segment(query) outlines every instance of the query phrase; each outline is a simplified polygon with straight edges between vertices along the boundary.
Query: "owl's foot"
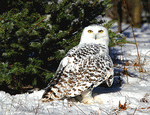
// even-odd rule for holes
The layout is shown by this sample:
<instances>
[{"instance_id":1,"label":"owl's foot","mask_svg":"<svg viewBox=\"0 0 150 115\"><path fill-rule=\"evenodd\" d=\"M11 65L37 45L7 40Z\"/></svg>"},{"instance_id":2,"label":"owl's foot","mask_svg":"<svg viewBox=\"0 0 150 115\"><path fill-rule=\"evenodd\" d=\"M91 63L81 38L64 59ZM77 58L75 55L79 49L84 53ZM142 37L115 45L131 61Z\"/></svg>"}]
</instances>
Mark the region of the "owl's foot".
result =
<instances>
[{"instance_id":1,"label":"owl's foot","mask_svg":"<svg viewBox=\"0 0 150 115\"><path fill-rule=\"evenodd\" d=\"M102 104L104 102L97 96L93 97L95 98L91 97L87 97L82 99L82 102L85 104L92 104L97 103Z\"/></svg>"},{"instance_id":2,"label":"owl's foot","mask_svg":"<svg viewBox=\"0 0 150 115\"><path fill-rule=\"evenodd\" d=\"M102 100L97 96L96 95L93 99L92 95L92 91L91 90L87 90L89 91L86 91L81 94L82 96L82 101L80 102L83 102L85 104L92 104L97 103L102 104Z\"/></svg>"},{"instance_id":3,"label":"owl's foot","mask_svg":"<svg viewBox=\"0 0 150 115\"><path fill-rule=\"evenodd\" d=\"M86 97L84 98L83 98L81 102L83 102L85 104L94 104L95 102L93 98L91 97Z\"/></svg>"},{"instance_id":4,"label":"owl's foot","mask_svg":"<svg viewBox=\"0 0 150 115\"><path fill-rule=\"evenodd\" d=\"M96 96L94 98L95 103L97 103L102 104L103 102L100 97Z\"/></svg>"}]
</instances>

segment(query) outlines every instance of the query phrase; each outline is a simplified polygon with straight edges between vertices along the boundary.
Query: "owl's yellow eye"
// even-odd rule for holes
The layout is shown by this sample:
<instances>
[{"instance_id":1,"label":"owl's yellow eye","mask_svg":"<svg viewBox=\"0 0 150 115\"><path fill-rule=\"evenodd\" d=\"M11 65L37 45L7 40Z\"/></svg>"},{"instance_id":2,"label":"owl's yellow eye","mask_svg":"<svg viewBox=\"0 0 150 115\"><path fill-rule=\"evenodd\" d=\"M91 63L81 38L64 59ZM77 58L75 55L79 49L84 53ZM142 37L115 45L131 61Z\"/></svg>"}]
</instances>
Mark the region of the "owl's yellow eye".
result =
<instances>
[{"instance_id":1,"label":"owl's yellow eye","mask_svg":"<svg viewBox=\"0 0 150 115\"><path fill-rule=\"evenodd\" d=\"M100 30L97 32L102 33L103 33L103 30Z\"/></svg>"},{"instance_id":2,"label":"owl's yellow eye","mask_svg":"<svg viewBox=\"0 0 150 115\"><path fill-rule=\"evenodd\" d=\"M92 30L88 30L88 33L92 33L93 31Z\"/></svg>"}]
</instances>

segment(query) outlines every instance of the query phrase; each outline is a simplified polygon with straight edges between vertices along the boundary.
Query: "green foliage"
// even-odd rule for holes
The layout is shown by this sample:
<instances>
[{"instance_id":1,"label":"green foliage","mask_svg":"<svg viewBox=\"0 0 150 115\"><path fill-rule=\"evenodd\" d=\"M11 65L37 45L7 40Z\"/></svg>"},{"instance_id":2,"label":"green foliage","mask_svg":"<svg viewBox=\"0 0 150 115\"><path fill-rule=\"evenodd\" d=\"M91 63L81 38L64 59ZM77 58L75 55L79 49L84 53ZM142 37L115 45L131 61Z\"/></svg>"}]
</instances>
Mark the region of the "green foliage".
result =
<instances>
[{"instance_id":1,"label":"green foliage","mask_svg":"<svg viewBox=\"0 0 150 115\"><path fill-rule=\"evenodd\" d=\"M128 43L128 41L126 41L126 39L124 35L111 31L110 29L114 23L115 22L117 21L113 20L111 21L110 21L102 26L106 27L108 29L110 41L109 46L112 47L116 45L122 45L124 43Z\"/></svg>"},{"instance_id":2,"label":"green foliage","mask_svg":"<svg viewBox=\"0 0 150 115\"><path fill-rule=\"evenodd\" d=\"M11 81L10 69L9 71L8 67L9 66L8 62L3 63L5 62L1 62L0 65L0 76L1 74L0 78L0 82L1 80L0 85L1 85L3 81L6 81L8 83L12 82Z\"/></svg>"},{"instance_id":3,"label":"green foliage","mask_svg":"<svg viewBox=\"0 0 150 115\"><path fill-rule=\"evenodd\" d=\"M93 23L100 24L104 21L97 21L95 18L100 15L104 15L105 10L111 5L110 0L106 0L102 2L98 2L97 0L91 0L91 3L87 0L64 0L60 3L57 3L56 0L52 0L50 3L46 3L41 0L34 0L30 1L22 0L8 0L5 3L4 9L1 9L0 16L0 43L1 41L0 48L1 48L0 53L1 54L0 61L0 83L4 82L4 81L8 84L12 85L16 88L19 88L28 85L36 86L41 87L45 87L48 82L55 72L61 59L62 59L68 50L78 44L80 39L81 33L84 27L89 25ZM117 36L112 33L112 38Z\"/></svg>"}]
</instances>

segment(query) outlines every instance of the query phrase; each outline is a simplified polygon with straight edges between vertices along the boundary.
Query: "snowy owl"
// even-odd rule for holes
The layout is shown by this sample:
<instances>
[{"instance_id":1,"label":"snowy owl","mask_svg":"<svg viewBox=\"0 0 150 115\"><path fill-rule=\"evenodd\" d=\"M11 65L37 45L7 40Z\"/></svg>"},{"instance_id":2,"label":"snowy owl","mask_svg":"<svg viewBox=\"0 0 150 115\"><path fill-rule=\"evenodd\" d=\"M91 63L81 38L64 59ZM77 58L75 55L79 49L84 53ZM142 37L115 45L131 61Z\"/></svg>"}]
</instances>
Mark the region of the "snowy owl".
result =
<instances>
[{"instance_id":1,"label":"snowy owl","mask_svg":"<svg viewBox=\"0 0 150 115\"><path fill-rule=\"evenodd\" d=\"M114 74L113 63L109 55L108 46L109 42L109 38L107 29L105 27L97 25L94 24L84 28L83 33L82 31L81 39L79 45L76 46L69 50L65 57L62 59L56 72L56 73L46 89L42 97L42 101L45 102L54 100L58 100L66 98L76 97L79 96L82 98L82 102L86 104L91 104L96 103L101 101L96 99L92 97L92 91L94 87L96 87L105 81L109 87L113 84Z\"/></svg>"}]
</instances>

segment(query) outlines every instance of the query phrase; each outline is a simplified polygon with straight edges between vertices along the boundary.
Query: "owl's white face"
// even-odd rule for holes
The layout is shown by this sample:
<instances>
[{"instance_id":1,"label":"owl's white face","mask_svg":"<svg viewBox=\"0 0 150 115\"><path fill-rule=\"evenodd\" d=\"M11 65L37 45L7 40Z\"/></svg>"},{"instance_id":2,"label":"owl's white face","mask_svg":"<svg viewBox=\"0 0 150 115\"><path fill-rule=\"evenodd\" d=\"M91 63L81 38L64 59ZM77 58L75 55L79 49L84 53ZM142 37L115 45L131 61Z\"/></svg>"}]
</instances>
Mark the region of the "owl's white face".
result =
<instances>
[{"instance_id":1,"label":"owl's white face","mask_svg":"<svg viewBox=\"0 0 150 115\"><path fill-rule=\"evenodd\" d=\"M89 43L102 44L106 46L107 47L108 47L109 41L108 31L105 27L97 25L91 25L89 26L84 28L83 33L82 31L81 39L79 44L85 43Z\"/></svg>"}]
</instances>

